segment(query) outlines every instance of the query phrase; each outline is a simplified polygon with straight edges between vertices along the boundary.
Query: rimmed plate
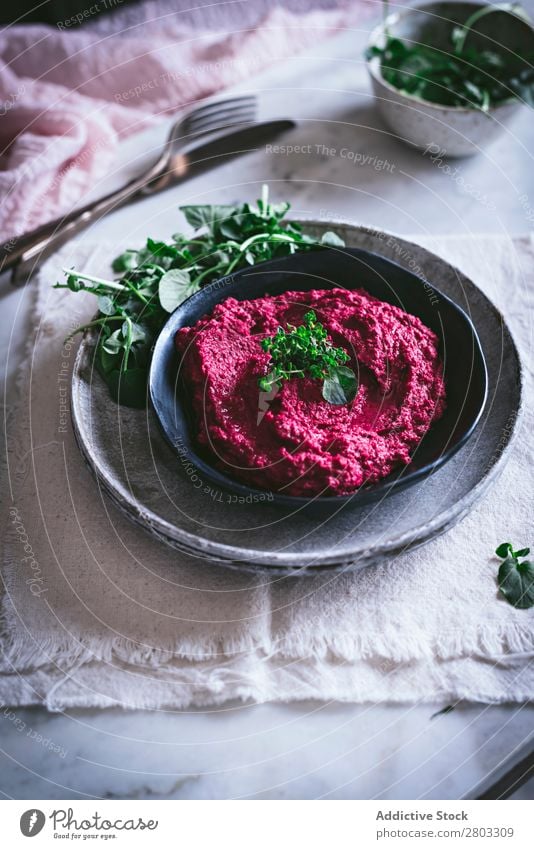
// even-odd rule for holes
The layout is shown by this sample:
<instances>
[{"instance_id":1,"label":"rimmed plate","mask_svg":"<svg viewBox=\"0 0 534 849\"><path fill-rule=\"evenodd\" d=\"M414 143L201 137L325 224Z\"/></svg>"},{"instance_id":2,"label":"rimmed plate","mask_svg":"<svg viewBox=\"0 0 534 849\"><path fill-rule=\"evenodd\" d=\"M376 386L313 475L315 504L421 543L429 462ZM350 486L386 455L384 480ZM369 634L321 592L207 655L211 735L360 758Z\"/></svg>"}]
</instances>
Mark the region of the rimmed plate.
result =
<instances>
[{"instance_id":1,"label":"rimmed plate","mask_svg":"<svg viewBox=\"0 0 534 849\"><path fill-rule=\"evenodd\" d=\"M406 267L419 266L422 275L469 314L478 333L488 368L488 402L474 436L447 464L410 490L391 494L376 503L336 512L320 521L298 510L282 514L270 505L267 494L264 501L245 500L216 488L185 458L179 459L164 440L153 412L118 407L110 400L106 386L93 368L94 336L84 337L74 366L71 407L74 430L81 452L105 491L127 517L170 546L206 560L245 570L266 567L284 572L309 572L362 567L428 541L456 524L485 492L506 461L521 400L521 369L515 345L500 313L471 281L449 264L427 250L405 240L365 228L306 221L307 230L318 235L330 226L341 234L349 245L388 256Z\"/></svg>"}]
</instances>

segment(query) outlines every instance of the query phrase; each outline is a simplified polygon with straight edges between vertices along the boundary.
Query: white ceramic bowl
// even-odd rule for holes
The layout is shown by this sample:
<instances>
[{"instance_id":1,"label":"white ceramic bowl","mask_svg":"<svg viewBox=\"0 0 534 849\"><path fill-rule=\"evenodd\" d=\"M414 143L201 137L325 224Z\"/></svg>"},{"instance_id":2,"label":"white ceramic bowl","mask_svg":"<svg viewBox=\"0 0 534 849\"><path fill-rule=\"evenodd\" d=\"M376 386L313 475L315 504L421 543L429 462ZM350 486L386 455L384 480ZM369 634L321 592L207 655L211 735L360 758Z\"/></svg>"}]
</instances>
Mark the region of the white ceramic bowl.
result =
<instances>
[{"instance_id":1,"label":"white ceramic bowl","mask_svg":"<svg viewBox=\"0 0 534 849\"><path fill-rule=\"evenodd\" d=\"M490 108L487 113L471 108L442 106L401 92L383 79L378 56L367 61L376 102L384 121L399 139L431 153L445 157L458 157L471 155L478 152L500 134L503 128L522 105L515 98ZM371 33L369 45L383 47L386 25L391 35L407 41L428 44L444 49L450 49L449 35L453 24L463 24L474 11L488 4L456 2L435 2L392 14ZM493 49L500 45L511 50L534 53L534 29L526 20L507 11L499 11L481 19L475 26L478 44Z\"/></svg>"}]
</instances>

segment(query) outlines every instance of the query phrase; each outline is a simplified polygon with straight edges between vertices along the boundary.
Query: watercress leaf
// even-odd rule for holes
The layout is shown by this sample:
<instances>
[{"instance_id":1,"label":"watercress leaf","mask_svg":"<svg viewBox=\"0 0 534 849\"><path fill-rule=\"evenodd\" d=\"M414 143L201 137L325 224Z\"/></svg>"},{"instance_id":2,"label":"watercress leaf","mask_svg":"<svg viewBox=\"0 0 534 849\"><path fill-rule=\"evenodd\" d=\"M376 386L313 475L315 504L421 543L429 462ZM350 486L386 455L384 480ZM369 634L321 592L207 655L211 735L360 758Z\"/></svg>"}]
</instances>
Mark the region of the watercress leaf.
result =
<instances>
[{"instance_id":1,"label":"watercress leaf","mask_svg":"<svg viewBox=\"0 0 534 849\"><path fill-rule=\"evenodd\" d=\"M277 374L273 371L258 381L260 389L264 392L271 392L273 388L277 383Z\"/></svg>"},{"instance_id":2,"label":"watercress leaf","mask_svg":"<svg viewBox=\"0 0 534 849\"><path fill-rule=\"evenodd\" d=\"M440 716L445 715L455 710L455 706L453 705L446 705L446 706L432 714L430 717L431 721L432 720Z\"/></svg>"},{"instance_id":3,"label":"watercress leaf","mask_svg":"<svg viewBox=\"0 0 534 849\"><path fill-rule=\"evenodd\" d=\"M278 222L286 215L289 210L291 206L289 202L280 202L282 203L272 204L268 206L268 216L274 218Z\"/></svg>"},{"instance_id":4,"label":"watercress leaf","mask_svg":"<svg viewBox=\"0 0 534 849\"><path fill-rule=\"evenodd\" d=\"M524 548L517 551L513 552L513 556L517 558L520 557L524 557L528 556L530 552L530 548Z\"/></svg>"},{"instance_id":5,"label":"watercress leaf","mask_svg":"<svg viewBox=\"0 0 534 849\"><path fill-rule=\"evenodd\" d=\"M103 345L99 345L98 350L98 358L97 365L101 374L105 377L109 372L120 368L122 358L119 352L109 353Z\"/></svg>"},{"instance_id":6,"label":"watercress leaf","mask_svg":"<svg viewBox=\"0 0 534 849\"><path fill-rule=\"evenodd\" d=\"M220 234L230 240L240 241L242 237L242 229L235 217L228 217L220 222L218 230Z\"/></svg>"},{"instance_id":7,"label":"watercress leaf","mask_svg":"<svg viewBox=\"0 0 534 849\"><path fill-rule=\"evenodd\" d=\"M131 344L142 342L146 341L146 332L144 327L140 324L132 320L130 323L131 341L130 339ZM121 329L122 331L122 335L126 338L128 334L128 322L124 322Z\"/></svg>"},{"instance_id":8,"label":"watercress leaf","mask_svg":"<svg viewBox=\"0 0 534 849\"><path fill-rule=\"evenodd\" d=\"M159 281L158 292L159 300L162 307L166 312L171 313L191 294L191 279L188 271L177 269L171 269L164 274Z\"/></svg>"},{"instance_id":9,"label":"watercress leaf","mask_svg":"<svg viewBox=\"0 0 534 849\"><path fill-rule=\"evenodd\" d=\"M235 221L245 234L251 230L260 229L264 229L265 222L263 218L253 211L248 203L245 203L238 207L232 215L233 220Z\"/></svg>"},{"instance_id":10,"label":"watercress leaf","mask_svg":"<svg viewBox=\"0 0 534 849\"><path fill-rule=\"evenodd\" d=\"M322 391L323 398L331 404L342 405L350 403L356 396L358 389L358 381L356 375L350 368L343 366L339 366L330 370L330 371L324 379Z\"/></svg>"},{"instance_id":11,"label":"watercress leaf","mask_svg":"<svg viewBox=\"0 0 534 849\"><path fill-rule=\"evenodd\" d=\"M500 566L498 576L499 589L511 605L518 609L527 609L534 606L534 563L529 561L518 562L516 558L511 557L507 557Z\"/></svg>"},{"instance_id":12,"label":"watercress leaf","mask_svg":"<svg viewBox=\"0 0 534 849\"><path fill-rule=\"evenodd\" d=\"M366 60L369 60L375 57L381 57L383 54L383 49L375 45L372 45L367 48L364 55Z\"/></svg>"},{"instance_id":13,"label":"watercress leaf","mask_svg":"<svg viewBox=\"0 0 534 849\"><path fill-rule=\"evenodd\" d=\"M523 80L518 77L516 78L512 78L509 82L509 86L516 95L531 107L534 107L534 80Z\"/></svg>"},{"instance_id":14,"label":"watercress leaf","mask_svg":"<svg viewBox=\"0 0 534 849\"><path fill-rule=\"evenodd\" d=\"M117 273L124 272L134 269L138 264L138 252L135 250L127 250L112 261L112 270Z\"/></svg>"},{"instance_id":15,"label":"watercress leaf","mask_svg":"<svg viewBox=\"0 0 534 849\"><path fill-rule=\"evenodd\" d=\"M263 191L261 205L252 207L247 203L234 206L197 206L184 209L189 222L197 229L206 228L192 238L177 232L169 243L148 238L145 246L138 250L127 250L114 260L114 270L122 274L121 280L109 280L68 270L66 283L56 285L76 291L89 291L99 298L101 332L97 345L96 368L109 380L110 390L117 398L119 391L114 383L118 378L109 376L121 370L126 391L124 403L131 403L133 389L127 374L146 375L153 345L170 312L197 289L226 273L298 250L314 250L321 246L320 240L302 233L299 224L281 221L289 208L288 203L268 204L268 191ZM334 356L316 325L318 344L322 345L322 365L311 364L318 380L331 368L344 362L343 356ZM277 377L277 382L310 373L299 360L289 373L284 361L279 368L273 364L273 372ZM288 353L293 357L302 358L304 352L298 347ZM137 398L136 405L144 407L144 399Z\"/></svg>"},{"instance_id":16,"label":"watercress leaf","mask_svg":"<svg viewBox=\"0 0 534 849\"><path fill-rule=\"evenodd\" d=\"M504 559L510 554L511 554L513 550L511 542L501 543L496 549L495 552L497 556Z\"/></svg>"},{"instance_id":17,"label":"watercress leaf","mask_svg":"<svg viewBox=\"0 0 534 849\"><path fill-rule=\"evenodd\" d=\"M454 26L450 36L452 44L455 48L462 43L464 36L465 28L462 26Z\"/></svg>"},{"instance_id":18,"label":"watercress leaf","mask_svg":"<svg viewBox=\"0 0 534 849\"><path fill-rule=\"evenodd\" d=\"M69 289L74 292L79 292L85 289L85 285L84 281L79 278L75 273L71 273L73 274L68 274L66 284Z\"/></svg>"},{"instance_id":19,"label":"watercress leaf","mask_svg":"<svg viewBox=\"0 0 534 849\"><path fill-rule=\"evenodd\" d=\"M102 346L105 351L111 354L116 354L125 348L125 341L122 335L121 328L118 328L109 335L106 339L102 341Z\"/></svg>"},{"instance_id":20,"label":"watercress leaf","mask_svg":"<svg viewBox=\"0 0 534 849\"><path fill-rule=\"evenodd\" d=\"M146 299L149 303L155 294L153 283L157 281L155 279L147 285L144 285L144 281L137 290L140 295ZM144 305L138 301L131 299L129 308L125 308L134 313L138 312L140 310L147 312L147 304Z\"/></svg>"},{"instance_id":21,"label":"watercress leaf","mask_svg":"<svg viewBox=\"0 0 534 849\"><path fill-rule=\"evenodd\" d=\"M97 298L98 304L98 308L101 314L110 316L116 314L116 307L114 302L112 298L106 295L102 295Z\"/></svg>"},{"instance_id":22,"label":"watercress leaf","mask_svg":"<svg viewBox=\"0 0 534 849\"><path fill-rule=\"evenodd\" d=\"M179 207L187 221L195 230L206 226L211 229L217 223L219 223L230 216L237 211L235 206L227 205L187 205Z\"/></svg>"},{"instance_id":23,"label":"watercress leaf","mask_svg":"<svg viewBox=\"0 0 534 849\"><path fill-rule=\"evenodd\" d=\"M481 106L481 107L484 112L488 112L490 105L491 101L490 94L487 89L482 89L482 93L483 99Z\"/></svg>"},{"instance_id":24,"label":"watercress leaf","mask_svg":"<svg viewBox=\"0 0 534 849\"><path fill-rule=\"evenodd\" d=\"M111 396L117 403L126 406L136 408L146 408L148 372L146 368L130 368L125 371L115 370L108 373L105 377Z\"/></svg>"},{"instance_id":25,"label":"watercress leaf","mask_svg":"<svg viewBox=\"0 0 534 849\"><path fill-rule=\"evenodd\" d=\"M153 268L153 263L156 258L152 252L146 247L144 247L138 251L138 266L141 271L145 274L149 274L152 266Z\"/></svg>"},{"instance_id":26,"label":"watercress leaf","mask_svg":"<svg viewBox=\"0 0 534 849\"><path fill-rule=\"evenodd\" d=\"M327 231L322 235L321 240L321 244L325 246L332 247L345 247L345 243L335 232L331 231Z\"/></svg>"},{"instance_id":27,"label":"watercress leaf","mask_svg":"<svg viewBox=\"0 0 534 849\"><path fill-rule=\"evenodd\" d=\"M468 99L474 100L475 103L481 105L484 103L484 97L483 90L472 82L466 79L463 84L466 91L466 95Z\"/></svg>"},{"instance_id":28,"label":"watercress leaf","mask_svg":"<svg viewBox=\"0 0 534 849\"><path fill-rule=\"evenodd\" d=\"M399 61L400 58L410 54L410 50L402 40L390 37L388 37L384 52L387 59Z\"/></svg>"},{"instance_id":29,"label":"watercress leaf","mask_svg":"<svg viewBox=\"0 0 534 849\"><path fill-rule=\"evenodd\" d=\"M228 265L230 262L230 255L228 251L220 250L214 250L212 254L206 257L206 263L215 266L224 265ZM194 268L194 270L202 271L204 266L199 266Z\"/></svg>"},{"instance_id":30,"label":"watercress leaf","mask_svg":"<svg viewBox=\"0 0 534 849\"><path fill-rule=\"evenodd\" d=\"M164 253L167 247L166 243L160 240L155 240L150 237L147 237L146 247L150 253L155 254L160 253L158 252Z\"/></svg>"},{"instance_id":31,"label":"watercress leaf","mask_svg":"<svg viewBox=\"0 0 534 849\"><path fill-rule=\"evenodd\" d=\"M160 241L156 241L150 238L147 238L147 248L151 256L156 257L158 261L162 258L175 259L180 253L176 246Z\"/></svg>"}]
</instances>

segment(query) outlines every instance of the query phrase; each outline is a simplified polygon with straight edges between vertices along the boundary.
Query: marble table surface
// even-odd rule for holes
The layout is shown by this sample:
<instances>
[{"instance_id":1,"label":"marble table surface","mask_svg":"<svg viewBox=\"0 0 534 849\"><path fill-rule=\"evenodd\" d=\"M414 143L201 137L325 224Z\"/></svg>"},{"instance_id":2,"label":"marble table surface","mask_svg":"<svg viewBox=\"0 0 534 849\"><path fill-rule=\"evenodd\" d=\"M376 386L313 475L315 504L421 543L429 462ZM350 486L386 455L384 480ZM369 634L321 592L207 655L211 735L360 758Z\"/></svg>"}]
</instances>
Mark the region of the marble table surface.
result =
<instances>
[{"instance_id":1,"label":"marble table surface","mask_svg":"<svg viewBox=\"0 0 534 849\"><path fill-rule=\"evenodd\" d=\"M284 705L229 704L215 710L173 711L76 710L51 715L40 709L0 709L0 793L9 798L321 798L444 799L473 795L475 787L510 757L520 757L532 744L534 706L459 704L453 710L432 718L444 705L357 705L313 702ZM168 237L177 229L177 205L257 197L263 181L270 184L274 197L292 200L294 215L344 219L406 234L470 233L523 234L534 226L534 120L526 108L489 149L476 157L446 164L401 145L387 130L375 111L361 54L371 24L365 24L248 82L244 88L260 93L263 113L282 112L299 120L299 126L279 143L302 146L299 152L260 150L161 195L114 213L77 238L116 240L118 247L138 245L147 236ZM13 377L23 349L28 291L12 289L6 277L0 280L1 323L0 360L5 366L8 399L14 397ZM165 137L166 125L124 142L115 172L93 189L97 196L139 171ZM532 783L515 795L532 798Z\"/></svg>"}]
</instances>

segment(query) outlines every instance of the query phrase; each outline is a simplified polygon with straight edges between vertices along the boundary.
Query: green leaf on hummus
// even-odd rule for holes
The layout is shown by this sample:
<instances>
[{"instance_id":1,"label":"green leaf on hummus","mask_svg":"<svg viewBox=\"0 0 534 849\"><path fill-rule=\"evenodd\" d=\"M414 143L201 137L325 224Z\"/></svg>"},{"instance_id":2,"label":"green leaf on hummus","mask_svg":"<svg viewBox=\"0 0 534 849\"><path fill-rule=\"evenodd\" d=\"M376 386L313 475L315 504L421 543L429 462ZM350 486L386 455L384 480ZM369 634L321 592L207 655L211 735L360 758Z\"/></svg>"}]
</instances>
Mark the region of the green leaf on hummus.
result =
<instances>
[{"instance_id":1,"label":"green leaf on hummus","mask_svg":"<svg viewBox=\"0 0 534 849\"><path fill-rule=\"evenodd\" d=\"M349 359L348 353L342 348L334 348L326 330L317 320L315 311L311 310L304 315L304 324L296 326L288 324L286 329L279 327L274 336L264 338L261 342L262 349L270 355L271 370L268 375L259 379L258 383L261 391L269 391L276 383L279 387L283 381L298 378L309 377L323 380L322 396L330 404L340 405L350 403L354 398L358 390L358 383L355 373L344 365Z\"/></svg>"},{"instance_id":2,"label":"green leaf on hummus","mask_svg":"<svg viewBox=\"0 0 534 849\"><path fill-rule=\"evenodd\" d=\"M350 403L356 396L359 387L357 378L353 370L344 366L340 366L332 369L324 379L322 391L323 398L330 403L336 405L342 405Z\"/></svg>"}]
</instances>

